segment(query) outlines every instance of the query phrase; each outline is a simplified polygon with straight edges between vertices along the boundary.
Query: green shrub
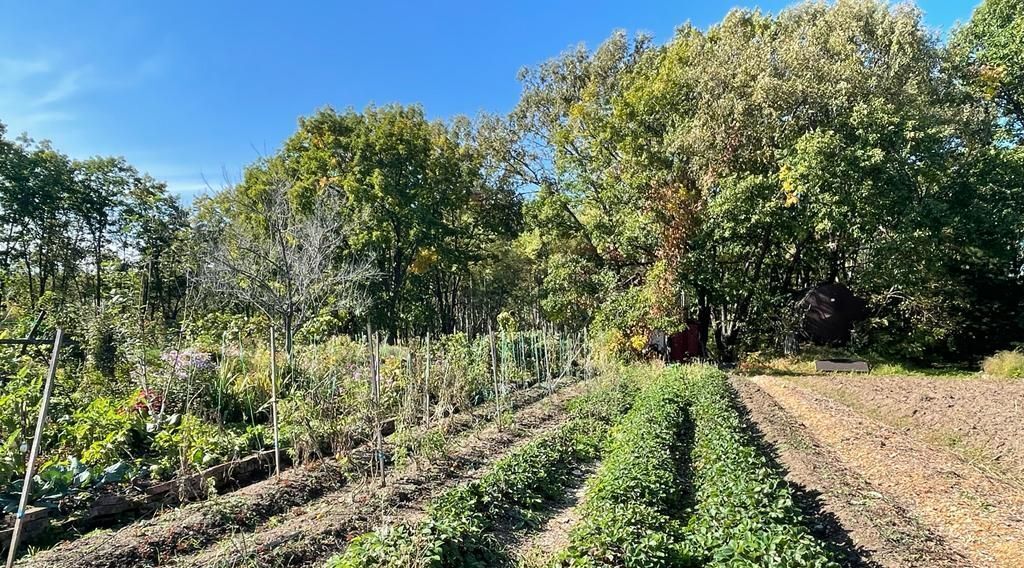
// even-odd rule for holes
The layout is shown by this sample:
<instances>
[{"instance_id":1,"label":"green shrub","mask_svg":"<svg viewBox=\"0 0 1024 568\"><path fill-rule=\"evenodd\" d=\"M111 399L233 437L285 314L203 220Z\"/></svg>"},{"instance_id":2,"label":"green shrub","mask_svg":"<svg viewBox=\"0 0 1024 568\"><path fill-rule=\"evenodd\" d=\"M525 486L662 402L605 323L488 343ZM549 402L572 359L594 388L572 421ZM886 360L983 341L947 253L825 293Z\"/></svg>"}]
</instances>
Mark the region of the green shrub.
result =
<instances>
[{"instance_id":1,"label":"green shrub","mask_svg":"<svg viewBox=\"0 0 1024 568\"><path fill-rule=\"evenodd\" d=\"M212 466L237 457L241 453L250 449L256 435L255 430L247 429L244 433L218 427L191 415L181 415L174 424L157 432L151 447L162 456L161 469L184 471Z\"/></svg>"},{"instance_id":2,"label":"green shrub","mask_svg":"<svg viewBox=\"0 0 1024 568\"><path fill-rule=\"evenodd\" d=\"M99 397L90 402L86 407L75 411L65 431L65 442L62 449L74 456L79 456L84 464L91 467L98 466L106 467L122 459L130 459L134 450L133 431L141 425L138 414L130 409L134 400L117 402L105 397Z\"/></svg>"},{"instance_id":3,"label":"green shrub","mask_svg":"<svg viewBox=\"0 0 1024 568\"><path fill-rule=\"evenodd\" d=\"M621 503L614 506L588 507L585 518L573 529L571 546L555 560L554 565L562 567L606 567L619 566L630 567L685 566L689 560L680 556L678 542L683 529L679 521L650 506L638 503Z\"/></svg>"},{"instance_id":4,"label":"green shrub","mask_svg":"<svg viewBox=\"0 0 1024 568\"><path fill-rule=\"evenodd\" d=\"M1006 378L1024 378L1024 353L1017 351L1000 351L991 356L987 357L983 362L982 367L984 373L992 376Z\"/></svg>"}]
</instances>

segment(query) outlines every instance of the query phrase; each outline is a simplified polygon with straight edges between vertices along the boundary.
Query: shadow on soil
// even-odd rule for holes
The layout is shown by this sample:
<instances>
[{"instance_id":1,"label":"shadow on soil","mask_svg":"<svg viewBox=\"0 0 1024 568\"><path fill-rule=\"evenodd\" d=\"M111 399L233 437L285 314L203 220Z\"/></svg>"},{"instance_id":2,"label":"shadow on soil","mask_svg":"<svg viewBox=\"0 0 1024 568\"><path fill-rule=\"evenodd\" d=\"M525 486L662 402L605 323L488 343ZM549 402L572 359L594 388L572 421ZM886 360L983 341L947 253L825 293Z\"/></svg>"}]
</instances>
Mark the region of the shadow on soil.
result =
<instances>
[{"instance_id":1,"label":"shadow on soil","mask_svg":"<svg viewBox=\"0 0 1024 568\"><path fill-rule=\"evenodd\" d=\"M837 560L843 566L862 568L882 568L880 564L869 559L868 552L854 543L835 515L824 510L820 492L805 487L787 480L787 484L793 494L795 503L803 515L805 527L817 538L828 545L834 553ZM751 418L748 410L738 397L735 391L731 391L731 403L740 415L746 432L750 437L759 453L765 457L770 467L783 478L789 473L780 461L777 450L766 438Z\"/></svg>"}]
</instances>

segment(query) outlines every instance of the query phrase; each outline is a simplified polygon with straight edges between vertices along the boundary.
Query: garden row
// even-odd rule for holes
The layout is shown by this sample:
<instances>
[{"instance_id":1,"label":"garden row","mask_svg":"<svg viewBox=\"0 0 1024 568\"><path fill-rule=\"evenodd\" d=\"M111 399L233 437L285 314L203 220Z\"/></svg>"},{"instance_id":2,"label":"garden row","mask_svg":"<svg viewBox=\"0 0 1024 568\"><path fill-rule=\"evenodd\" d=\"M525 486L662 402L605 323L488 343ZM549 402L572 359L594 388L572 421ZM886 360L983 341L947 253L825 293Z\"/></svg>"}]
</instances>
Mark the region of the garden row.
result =
<instances>
[{"instance_id":1,"label":"garden row","mask_svg":"<svg viewBox=\"0 0 1024 568\"><path fill-rule=\"evenodd\" d=\"M555 566L574 567L626 566L631 567L685 566L837 567L827 546L812 536L787 484L767 461L743 427L724 374L708 366L695 366L667 370L647 387L638 402L610 437L603 464L588 487L581 524L574 529L569 547L554 560Z\"/></svg>"},{"instance_id":2,"label":"garden row","mask_svg":"<svg viewBox=\"0 0 1024 568\"><path fill-rule=\"evenodd\" d=\"M448 567L498 565L510 562L491 534L499 523L513 515L529 519L565 491L571 471L582 462L601 458L601 464L587 485L578 526L573 529L568 546L553 557L553 567L759 566L836 566L829 549L810 533L786 483L759 452L734 407L724 374L709 366L686 366L645 373L647 377L628 379L579 401L573 415L561 428L536 439L506 457L478 481L456 488L434 501L426 521L385 528L354 540L343 555L329 562L333 567L412 566Z\"/></svg>"},{"instance_id":3,"label":"garden row","mask_svg":"<svg viewBox=\"0 0 1024 568\"><path fill-rule=\"evenodd\" d=\"M214 496L210 501L191 503L183 507L166 510L150 521L133 524L115 532L93 531L79 538L36 553L27 558L27 566L86 566L101 568L130 565L164 564L169 557L195 553L227 536L251 531L272 517L284 514L296 507L311 504L324 495L340 490L352 480L361 478L359 471L361 464L351 459L326 459L283 471L279 479L266 479L240 491ZM433 422L429 428L422 428L415 433L416 438L441 440L441 447L402 449L399 444L409 444L409 437L396 435L386 438L386 452L406 455L405 459L434 461L442 453L447 456L455 451L465 435L480 425L492 421L494 409L491 404L482 404ZM549 399L561 397L562 387L572 390L573 378L563 382L554 393L547 387L539 385L512 392L506 398L505 411L515 415ZM393 476L414 468L409 464L396 463L388 475ZM365 462L365 451L354 454Z\"/></svg>"},{"instance_id":4,"label":"garden row","mask_svg":"<svg viewBox=\"0 0 1024 568\"><path fill-rule=\"evenodd\" d=\"M192 349L169 352L149 364L150 380L144 387L107 379L71 380L83 371L70 358L55 389L30 502L37 505L27 540L32 545L42 544L34 533L47 533L47 541L58 540L184 501L201 500L211 491L229 491L262 478L272 470L270 411L269 351L240 340L233 345L222 345L218 354ZM366 343L340 336L322 344L297 346L291 363L279 352L278 414L284 464L303 464L359 452L379 427L395 446L396 460L413 456L436 438L432 427L499 396L503 411L508 410L516 393L535 383L587 373L589 365L581 360L586 349L577 338L534 332L500 332L491 340L486 336L471 340L460 334L380 348L379 397L371 396L369 350ZM26 463L19 449L30 434L31 413L38 401L42 369L27 357L15 379L0 386L0 434L5 442L0 458L0 504L6 514L0 517L0 529L12 523ZM331 489L333 482L313 486Z\"/></svg>"},{"instance_id":5,"label":"garden row","mask_svg":"<svg viewBox=\"0 0 1024 568\"><path fill-rule=\"evenodd\" d=\"M576 398L568 404L569 418L562 425L533 439L497 462L491 470L478 480L454 488L433 501L426 519L417 523L386 527L354 539L343 555L330 560L329 566L348 568L426 566L493 566L506 561L492 533L500 519L518 518L529 523L546 504L564 492L577 468L597 457L611 424L629 409L633 397L633 382L627 376L604 380L587 393Z\"/></svg>"}]
</instances>

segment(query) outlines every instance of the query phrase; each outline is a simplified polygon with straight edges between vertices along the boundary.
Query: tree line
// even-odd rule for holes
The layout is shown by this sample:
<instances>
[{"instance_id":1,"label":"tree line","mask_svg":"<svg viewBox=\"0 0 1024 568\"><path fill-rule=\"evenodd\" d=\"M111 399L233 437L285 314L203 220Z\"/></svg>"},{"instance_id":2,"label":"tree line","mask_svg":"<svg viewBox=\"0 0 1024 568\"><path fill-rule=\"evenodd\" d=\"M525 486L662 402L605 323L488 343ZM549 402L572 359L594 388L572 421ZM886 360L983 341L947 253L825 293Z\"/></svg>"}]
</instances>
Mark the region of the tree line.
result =
<instances>
[{"instance_id":1,"label":"tree line","mask_svg":"<svg viewBox=\"0 0 1024 568\"><path fill-rule=\"evenodd\" d=\"M857 342L877 351L909 358L975 359L1024 338L1024 6L1011 0L987 0L945 42L925 26L918 8L869 0L799 3L776 14L737 9L706 30L683 24L666 44L618 31L593 50L580 46L521 73L522 95L510 114L431 121L420 106L372 106L360 111L325 108L305 118L277 151L248 166L239 182L185 207L160 183L116 158L70 159L43 142L4 139L0 145L1 295L9 314L45 306L71 313L99 309L130 296L135 310L171 329L221 313L267 317L283 326L288 343L365 330L367 321L393 338L455 332L480 333L500 317L526 327L548 324L570 329L592 328L623 349L637 349L652 329L674 331L696 323L711 354L729 360L748 350L778 349L800 326L796 302L803 291L823 282L841 282L869 301L870 318L858 325Z\"/></svg>"}]
</instances>

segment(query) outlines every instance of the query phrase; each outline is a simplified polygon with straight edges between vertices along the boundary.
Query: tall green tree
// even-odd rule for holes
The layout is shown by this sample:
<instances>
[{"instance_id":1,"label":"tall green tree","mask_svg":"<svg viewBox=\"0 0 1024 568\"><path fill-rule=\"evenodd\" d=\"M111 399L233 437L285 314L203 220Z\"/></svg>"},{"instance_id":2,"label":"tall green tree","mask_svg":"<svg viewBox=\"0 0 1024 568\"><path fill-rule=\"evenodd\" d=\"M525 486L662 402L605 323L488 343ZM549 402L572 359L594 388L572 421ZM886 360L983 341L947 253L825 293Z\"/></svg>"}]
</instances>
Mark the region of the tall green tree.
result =
<instances>
[{"instance_id":1,"label":"tall green tree","mask_svg":"<svg viewBox=\"0 0 1024 568\"><path fill-rule=\"evenodd\" d=\"M794 329L789 313L800 291L824 281L844 282L871 300L878 337L911 338L900 348L905 354L927 349L964 353L966 335L992 334L1014 320L1012 305L988 303L1004 316L973 327L981 312L970 304L987 288L1011 298L1020 281L1020 225L1010 212L1021 202L1020 184L1013 181L1019 161L997 145L988 107L968 90L939 40L925 29L917 9L866 0L842 0L833 4L802 3L775 15L737 9L705 33L684 25L668 45L656 47L617 34L592 53L576 49L525 74L524 97L506 123L519 150L507 152L509 167L540 190L531 223L551 239L545 261L561 265L566 243L578 242L572 253L591 260L590 281L602 283L602 295L610 301L635 288L655 288L680 299L677 311L699 318L722 357L733 357L744 347L772 346ZM665 307L652 304L645 318L653 324ZM568 298L573 289L551 285L548 293ZM616 309L626 303L612 300L596 310ZM607 313L601 321L623 321Z\"/></svg>"},{"instance_id":2,"label":"tall green tree","mask_svg":"<svg viewBox=\"0 0 1024 568\"><path fill-rule=\"evenodd\" d=\"M119 216L127 198L128 190L138 173L121 158L97 158L74 163L76 189L74 207L90 241L89 248L93 259L94 293L93 297L96 307L100 305L103 293L103 260L107 252L106 247L112 237L110 233L119 226Z\"/></svg>"},{"instance_id":3,"label":"tall green tree","mask_svg":"<svg viewBox=\"0 0 1024 568\"><path fill-rule=\"evenodd\" d=\"M968 78L973 86L983 95L996 103L1009 129L1019 143L1024 142L1024 4L1017 0L985 0L974 12L969 22L953 34L952 45L955 56L968 66Z\"/></svg>"},{"instance_id":4,"label":"tall green tree","mask_svg":"<svg viewBox=\"0 0 1024 568\"><path fill-rule=\"evenodd\" d=\"M343 254L374 259L378 277L370 290L372 302L371 319L394 338L398 333L431 329L452 331L460 319L465 321L473 279L468 266L489 256L495 240L515 234L520 200L513 190L487 179L473 126L463 118L448 124L428 121L420 107L389 106L341 113L326 109L299 121L299 129L267 163L252 170L245 181L245 192L263 192L261 177L267 168L280 168L297 181L290 195L298 207L307 209L312 198L332 188L342 193L335 214L351 228L342 245Z\"/></svg>"}]
</instances>

